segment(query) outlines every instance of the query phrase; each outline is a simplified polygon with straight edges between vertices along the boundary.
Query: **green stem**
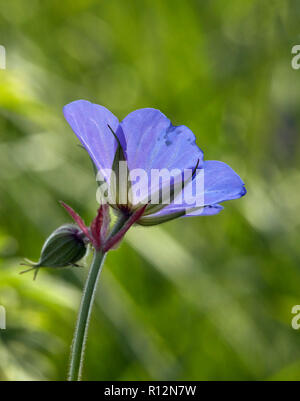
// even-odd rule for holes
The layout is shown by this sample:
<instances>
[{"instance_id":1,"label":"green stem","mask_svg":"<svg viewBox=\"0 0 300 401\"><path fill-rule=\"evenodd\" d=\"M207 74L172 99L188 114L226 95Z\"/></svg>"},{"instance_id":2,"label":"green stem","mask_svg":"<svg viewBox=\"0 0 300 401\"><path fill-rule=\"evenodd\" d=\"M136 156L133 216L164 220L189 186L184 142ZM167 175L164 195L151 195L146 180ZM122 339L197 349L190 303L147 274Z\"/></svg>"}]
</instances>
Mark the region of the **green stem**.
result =
<instances>
[{"instance_id":1,"label":"green stem","mask_svg":"<svg viewBox=\"0 0 300 401\"><path fill-rule=\"evenodd\" d=\"M106 254L99 250L95 250L92 262L84 289L75 329L71 352L68 380L71 381L80 381L81 377L84 357L84 353L88 330L89 323L98 281L104 262ZM127 217L121 216L116 223L112 230L111 235L113 235L118 232L126 220Z\"/></svg>"},{"instance_id":2,"label":"green stem","mask_svg":"<svg viewBox=\"0 0 300 401\"><path fill-rule=\"evenodd\" d=\"M72 346L68 380L71 381L81 381L81 376L84 356L84 352L88 329L89 321L90 317L97 284L102 268L105 256L101 251L96 251L95 249L93 259L83 293L74 335Z\"/></svg>"}]
</instances>

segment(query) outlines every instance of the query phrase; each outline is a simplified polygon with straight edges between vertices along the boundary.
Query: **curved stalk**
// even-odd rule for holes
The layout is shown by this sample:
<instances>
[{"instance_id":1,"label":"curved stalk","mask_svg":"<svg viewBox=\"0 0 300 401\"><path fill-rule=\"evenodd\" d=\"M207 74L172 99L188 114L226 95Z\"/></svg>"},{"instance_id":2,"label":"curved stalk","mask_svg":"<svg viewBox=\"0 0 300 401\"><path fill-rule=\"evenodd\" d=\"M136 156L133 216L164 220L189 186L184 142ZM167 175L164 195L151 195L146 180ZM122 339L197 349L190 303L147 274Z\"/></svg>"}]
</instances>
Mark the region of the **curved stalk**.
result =
<instances>
[{"instance_id":1,"label":"curved stalk","mask_svg":"<svg viewBox=\"0 0 300 401\"><path fill-rule=\"evenodd\" d=\"M89 322L94 301L97 285L104 262L106 254L99 250L95 250L92 263L89 272L84 288L76 325L71 349L71 353L68 377L68 381L80 381L81 379L83 365L85 346L87 337ZM111 235L113 235L118 232L123 225L127 218L123 216L121 216L116 223L112 230Z\"/></svg>"}]
</instances>

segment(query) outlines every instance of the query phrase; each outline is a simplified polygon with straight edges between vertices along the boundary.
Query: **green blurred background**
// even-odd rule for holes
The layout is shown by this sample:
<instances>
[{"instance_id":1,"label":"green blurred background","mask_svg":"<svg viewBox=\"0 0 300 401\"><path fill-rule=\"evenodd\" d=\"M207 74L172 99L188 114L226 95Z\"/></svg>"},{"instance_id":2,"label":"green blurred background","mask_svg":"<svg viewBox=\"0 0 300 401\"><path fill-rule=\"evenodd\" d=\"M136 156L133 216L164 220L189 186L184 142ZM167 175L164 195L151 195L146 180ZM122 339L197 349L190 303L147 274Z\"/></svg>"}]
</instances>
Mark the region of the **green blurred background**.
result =
<instances>
[{"instance_id":1,"label":"green blurred background","mask_svg":"<svg viewBox=\"0 0 300 401\"><path fill-rule=\"evenodd\" d=\"M158 107L177 124L185 124L193 130L206 158L226 161L244 178L249 193L243 199L227 203L224 211L217 216L177 220L158 227L132 229L119 249L108 256L97 294L89 335L84 380L161 380L300 379L300 332L291 328L291 307L300 303L300 195L299 136L300 72L291 68L291 47L300 43L300 1L234 0L155 0L1 1L0 11L0 44L6 46L7 68L0 71L0 302L7 310L7 329L0 331L0 380L65 380L69 350L81 293L87 269L42 270L34 283L31 273L20 277L22 257L38 260L41 245L52 230L70 220L57 201L63 199L79 211L87 221L91 220L97 208L95 196L96 185L89 160L61 114L63 105L76 99L83 98L106 106L121 119L130 111L143 107Z\"/></svg>"}]
</instances>

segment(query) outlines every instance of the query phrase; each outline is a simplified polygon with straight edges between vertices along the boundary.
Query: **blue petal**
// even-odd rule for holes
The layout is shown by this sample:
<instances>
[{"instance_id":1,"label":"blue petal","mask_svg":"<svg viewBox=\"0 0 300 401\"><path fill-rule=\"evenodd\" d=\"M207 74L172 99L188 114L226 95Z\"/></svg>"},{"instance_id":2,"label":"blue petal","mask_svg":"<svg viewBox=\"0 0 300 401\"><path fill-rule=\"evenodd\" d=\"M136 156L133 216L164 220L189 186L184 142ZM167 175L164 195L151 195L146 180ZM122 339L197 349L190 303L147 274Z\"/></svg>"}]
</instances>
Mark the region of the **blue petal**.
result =
<instances>
[{"instance_id":1,"label":"blue petal","mask_svg":"<svg viewBox=\"0 0 300 401\"><path fill-rule=\"evenodd\" d=\"M121 124L122 132L125 138L120 138L122 145L126 140L126 150L129 170L140 168L145 169L150 178L150 169L159 169L166 168L171 169L176 168L181 170L189 168L193 169L199 159L199 167L202 167L203 157L203 153L198 147L195 142L195 137L191 130L184 126L173 126L168 118L158 110L150 108L145 108L134 111L125 117Z\"/></svg>"},{"instance_id":2,"label":"blue petal","mask_svg":"<svg viewBox=\"0 0 300 401\"><path fill-rule=\"evenodd\" d=\"M244 183L237 173L228 165L226 163L219 161L214 161L210 160L204 162L204 201L203 206L211 205L225 201L239 198L245 195L246 191ZM188 186L195 185L192 181Z\"/></svg>"},{"instance_id":3,"label":"blue petal","mask_svg":"<svg viewBox=\"0 0 300 401\"><path fill-rule=\"evenodd\" d=\"M217 204L224 201L240 198L245 195L247 192L243 182L237 173L229 166L225 163L218 161L204 161L204 192L200 193L201 202L196 203L196 201L192 202L192 198L186 199L186 195L190 192L191 188L195 183L194 181L188 184L183 194L183 203L178 202L178 198L175 198L174 202L166 206L160 211L154 214L155 217L162 215L170 214L182 210L186 210L186 216L209 215L216 214L224 208ZM151 218L152 214L148 216Z\"/></svg>"},{"instance_id":4,"label":"blue petal","mask_svg":"<svg viewBox=\"0 0 300 401\"><path fill-rule=\"evenodd\" d=\"M165 222L174 218L183 217L207 216L209 216L217 214L224 209L223 206L217 204L215 205L211 205L193 209L189 208L185 215L177 216L175 215L180 212L186 209L179 206L175 207L175 206L171 209L167 207L154 214L149 215L142 218L140 222L141 225L151 225L160 224L161 222Z\"/></svg>"},{"instance_id":5,"label":"blue petal","mask_svg":"<svg viewBox=\"0 0 300 401\"><path fill-rule=\"evenodd\" d=\"M111 169L113 162L117 146L117 142L107 125L109 124L114 131L117 131L119 124L118 119L108 110L104 107L85 100L78 100L66 105L63 110L65 118L70 125L76 135L89 154L94 163L98 169ZM109 180L109 176L105 177Z\"/></svg>"},{"instance_id":6,"label":"blue petal","mask_svg":"<svg viewBox=\"0 0 300 401\"><path fill-rule=\"evenodd\" d=\"M204 216L209 216L217 214L225 208L221 205L217 204L214 205L205 206L202 208L198 208L193 211L187 212L185 216L184 217Z\"/></svg>"}]
</instances>

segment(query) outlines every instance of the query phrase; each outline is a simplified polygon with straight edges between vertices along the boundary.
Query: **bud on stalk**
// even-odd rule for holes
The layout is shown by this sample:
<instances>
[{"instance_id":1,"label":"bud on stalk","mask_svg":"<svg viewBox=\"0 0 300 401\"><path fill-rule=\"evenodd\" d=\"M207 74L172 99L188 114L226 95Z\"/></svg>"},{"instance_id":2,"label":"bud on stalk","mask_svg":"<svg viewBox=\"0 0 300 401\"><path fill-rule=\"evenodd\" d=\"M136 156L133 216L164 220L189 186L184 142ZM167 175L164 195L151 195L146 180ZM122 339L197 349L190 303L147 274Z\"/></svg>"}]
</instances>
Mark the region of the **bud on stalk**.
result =
<instances>
[{"instance_id":1,"label":"bud on stalk","mask_svg":"<svg viewBox=\"0 0 300 401\"><path fill-rule=\"evenodd\" d=\"M35 269L34 280L40 267L45 267L56 268L69 266L73 266L86 254L86 245L84 239L85 237L81 230L76 226L71 224L65 224L54 231L46 240L42 248L39 261L35 263L29 261L23 265L31 266L31 268L20 273L24 273Z\"/></svg>"}]
</instances>

